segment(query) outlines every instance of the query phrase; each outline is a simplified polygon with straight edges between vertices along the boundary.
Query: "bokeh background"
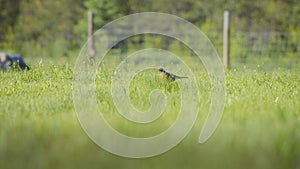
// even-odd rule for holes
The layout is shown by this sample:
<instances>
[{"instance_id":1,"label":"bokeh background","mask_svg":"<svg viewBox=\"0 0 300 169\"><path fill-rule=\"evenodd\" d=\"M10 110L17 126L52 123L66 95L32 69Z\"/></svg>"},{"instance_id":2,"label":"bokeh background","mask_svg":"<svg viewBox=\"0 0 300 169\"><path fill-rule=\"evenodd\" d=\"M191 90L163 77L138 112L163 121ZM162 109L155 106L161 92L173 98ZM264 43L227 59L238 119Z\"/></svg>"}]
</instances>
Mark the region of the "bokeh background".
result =
<instances>
[{"instance_id":1,"label":"bokeh background","mask_svg":"<svg viewBox=\"0 0 300 169\"><path fill-rule=\"evenodd\" d=\"M12 53L19 53L36 61L43 59L73 58L77 55L83 44L87 39L87 19L88 11L91 10L95 15L95 30L99 29L105 24L122 16L138 12L163 12L173 14L183 18L191 22L200 28L210 39L220 53L222 53L223 13L227 9L230 13L230 44L231 67L248 67L255 68L259 65L267 69L273 69L279 67L291 68L299 66L300 34L300 9L298 0L254 0L250 1L244 0L183 0L179 1L167 0L158 0L154 1L146 0L68 0L61 1L55 0L0 0L0 19L1 23L0 32L0 50ZM144 38L143 40L153 45L163 41ZM127 44L136 46L142 43L135 43L140 40L132 38ZM169 45L176 43L169 40Z\"/></svg>"}]
</instances>

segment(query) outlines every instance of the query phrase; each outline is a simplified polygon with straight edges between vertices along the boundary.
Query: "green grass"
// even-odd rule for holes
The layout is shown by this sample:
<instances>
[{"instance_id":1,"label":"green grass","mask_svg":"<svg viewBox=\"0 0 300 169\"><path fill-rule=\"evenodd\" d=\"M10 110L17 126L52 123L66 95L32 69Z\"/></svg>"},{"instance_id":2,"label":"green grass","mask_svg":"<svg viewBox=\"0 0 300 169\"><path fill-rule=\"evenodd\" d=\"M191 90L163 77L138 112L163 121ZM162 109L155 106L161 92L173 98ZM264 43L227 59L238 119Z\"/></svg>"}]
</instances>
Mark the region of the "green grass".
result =
<instances>
[{"instance_id":1,"label":"green grass","mask_svg":"<svg viewBox=\"0 0 300 169\"><path fill-rule=\"evenodd\" d=\"M171 150L161 155L145 159L131 159L119 157L111 154L100 148L89 139L82 129L77 119L73 104L72 91L73 66L67 65L41 65L35 64L29 72L10 71L0 74L0 168L6 169L21 168L62 168L66 169L81 168L160 168L186 168L190 169L203 168L264 168L300 168L300 70L277 70L270 72L259 70L230 70L226 72L226 97L225 108L222 120L213 136L204 144L198 144L198 137L209 109L211 85L208 77L205 72L196 74L200 93L200 109L196 123L190 133L181 143ZM117 113L110 96L110 79L113 72L109 70L101 69L96 79L97 88L96 95L99 100L99 107L103 109L103 114L113 127L123 133L131 136L146 137L155 135L163 131L173 123L177 114L179 89L177 83L167 84L157 77L156 73L149 71L142 72L132 82L130 86L130 97L133 105L142 110L149 108L148 95L155 88L161 89L169 98L173 98L168 104L165 114L158 120L150 124L140 125L124 120Z\"/></svg>"}]
</instances>

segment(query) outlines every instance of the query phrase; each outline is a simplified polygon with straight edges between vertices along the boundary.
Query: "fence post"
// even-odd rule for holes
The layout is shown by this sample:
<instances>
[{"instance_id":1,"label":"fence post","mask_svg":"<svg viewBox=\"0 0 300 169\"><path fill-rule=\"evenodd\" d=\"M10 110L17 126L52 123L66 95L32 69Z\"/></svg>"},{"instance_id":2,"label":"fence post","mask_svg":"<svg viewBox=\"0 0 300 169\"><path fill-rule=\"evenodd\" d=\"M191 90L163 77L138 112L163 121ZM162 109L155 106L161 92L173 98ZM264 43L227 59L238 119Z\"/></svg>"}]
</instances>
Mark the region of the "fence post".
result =
<instances>
[{"instance_id":1,"label":"fence post","mask_svg":"<svg viewBox=\"0 0 300 169\"><path fill-rule=\"evenodd\" d=\"M89 37L88 46L88 56L89 54L90 63L93 64L94 62L95 51L94 46L94 39L92 35L93 35L94 17L93 13L94 12L90 11L88 13L88 39Z\"/></svg>"},{"instance_id":2,"label":"fence post","mask_svg":"<svg viewBox=\"0 0 300 169\"><path fill-rule=\"evenodd\" d=\"M223 63L225 68L228 68L230 65L230 16L229 11L225 11L224 14L223 32Z\"/></svg>"}]
</instances>

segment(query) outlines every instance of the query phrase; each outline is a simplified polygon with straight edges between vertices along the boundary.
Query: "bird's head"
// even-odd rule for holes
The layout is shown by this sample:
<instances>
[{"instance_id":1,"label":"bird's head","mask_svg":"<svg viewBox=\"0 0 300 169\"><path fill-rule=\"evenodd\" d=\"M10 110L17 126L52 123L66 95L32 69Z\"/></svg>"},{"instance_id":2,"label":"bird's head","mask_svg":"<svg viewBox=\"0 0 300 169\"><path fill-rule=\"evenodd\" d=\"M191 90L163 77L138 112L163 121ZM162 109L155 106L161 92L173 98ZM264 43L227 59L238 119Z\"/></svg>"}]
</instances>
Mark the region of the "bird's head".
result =
<instances>
[{"instance_id":1,"label":"bird's head","mask_svg":"<svg viewBox=\"0 0 300 169\"><path fill-rule=\"evenodd\" d=\"M163 68L159 68L158 71L160 72L164 72L164 69Z\"/></svg>"}]
</instances>

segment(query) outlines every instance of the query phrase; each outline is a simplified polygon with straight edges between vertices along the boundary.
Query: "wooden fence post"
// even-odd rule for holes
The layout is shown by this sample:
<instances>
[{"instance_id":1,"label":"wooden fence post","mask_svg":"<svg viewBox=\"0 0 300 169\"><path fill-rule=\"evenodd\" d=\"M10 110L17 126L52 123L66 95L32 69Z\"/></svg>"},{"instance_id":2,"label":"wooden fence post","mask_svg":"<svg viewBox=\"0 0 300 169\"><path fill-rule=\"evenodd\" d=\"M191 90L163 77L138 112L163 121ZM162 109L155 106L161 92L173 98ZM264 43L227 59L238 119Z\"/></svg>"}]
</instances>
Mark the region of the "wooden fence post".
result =
<instances>
[{"instance_id":1,"label":"wooden fence post","mask_svg":"<svg viewBox=\"0 0 300 169\"><path fill-rule=\"evenodd\" d=\"M230 65L230 16L229 11L225 11L224 14L223 32L223 63L225 68L228 68Z\"/></svg>"},{"instance_id":2,"label":"wooden fence post","mask_svg":"<svg viewBox=\"0 0 300 169\"><path fill-rule=\"evenodd\" d=\"M92 11L89 11L88 14L88 39L89 37L88 46L88 54L90 58L88 59L90 59L90 63L93 64L94 62L95 51L94 46L93 30L94 28L93 29L94 23L94 16Z\"/></svg>"}]
</instances>

